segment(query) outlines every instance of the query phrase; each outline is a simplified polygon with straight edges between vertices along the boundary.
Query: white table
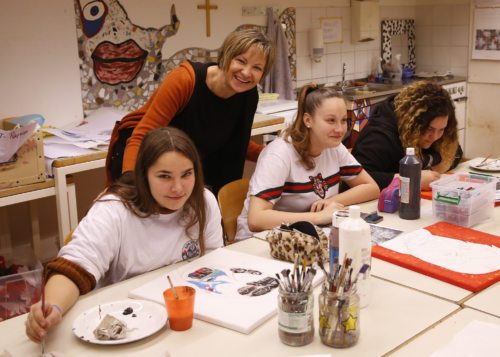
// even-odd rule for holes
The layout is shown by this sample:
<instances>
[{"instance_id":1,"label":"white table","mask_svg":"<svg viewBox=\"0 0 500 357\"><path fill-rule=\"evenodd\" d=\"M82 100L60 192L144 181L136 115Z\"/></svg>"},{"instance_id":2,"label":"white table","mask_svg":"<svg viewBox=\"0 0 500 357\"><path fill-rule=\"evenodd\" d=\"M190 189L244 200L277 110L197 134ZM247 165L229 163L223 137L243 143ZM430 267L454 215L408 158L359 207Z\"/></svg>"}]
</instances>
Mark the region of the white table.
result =
<instances>
[{"instance_id":1,"label":"white table","mask_svg":"<svg viewBox=\"0 0 500 357\"><path fill-rule=\"evenodd\" d=\"M472 292L456 286L393 264L373 257L372 262L372 275L440 297L455 302L459 302L471 296ZM421 199L421 218L417 220L403 220L399 218L398 213L380 213L385 219L377 225L381 225L405 231L410 231L422 228L440 221L432 216L432 200ZM470 228L484 232L493 234L500 235L500 207L496 207L494 211L494 218ZM362 212L371 212L377 210L377 204L374 200L367 203L361 204Z\"/></svg>"},{"instance_id":2,"label":"white table","mask_svg":"<svg viewBox=\"0 0 500 357\"><path fill-rule=\"evenodd\" d=\"M473 293L465 289L425 275L376 258L372 258L372 265L371 274L379 278L418 290L435 296L459 303L473 295ZM432 216L432 200L421 199L421 218L417 220L404 220L399 218L398 213L379 213L385 219L377 225L393 228L404 231L410 231L418 229L434 224L440 220ZM496 207L494 211L494 218L472 227L474 229L488 233L500 235L500 207ZM377 210L377 201L370 201L360 205L362 212L372 212ZM261 232L254 235L258 238L265 239L266 232ZM500 300L500 294L497 295Z\"/></svg>"},{"instance_id":3,"label":"white table","mask_svg":"<svg viewBox=\"0 0 500 357\"><path fill-rule=\"evenodd\" d=\"M464 305L471 308L500 317L500 282L497 283L478 293L468 300L464 302Z\"/></svg>"},{"instance_id":4,"label":"white table","mask_svg":"<svg viewBox=\"0 0 500 357\"><path fill-rule=\"evenodd\" d=\"M372 299L370 305L361 311L361 338L356 346L346 349L333 349L322 344L318 335L318 315L317 299L319 288L315 292L315 337L313 343L307 346L297 348L286 346L280 342L277 331L277 316L273 317L248 335L242 334L219 326L196 320L190 330L183 332L175 332L165 328L149 338L124 345L106 346L93 345L82 341L72 335L71 326L74 319L84 311L101 303L127 298L128 291L145 283L174 268L169 266L93 292L80 298L74 307L68 312L63 321L47 338L46 351L61 351L67 356L105 356L110 355L165 356L167 351L174 357L207 355L228 356L287 356L311 354L333 354L340 356L378 356L393 350L426 329L460 308L458 305L414 290L375 278L372 279ZM40 352L40 347L27 339L24 332L24 323L26 316L21 316L0 323L0 334L2 338L2 349L6 349L14 356L33 356ZM262 256L269 257L269 248L266 242L254 238L232 245L227 248Z\"/></svg>"},{"instance_id":5,"label":"white table","mask_svg":"<svg viewBox=\"0 0 500 357\"><path fill-rule=\"evenodd\" d=\"M395 352L390 354L391 357L415 357L428 356L437 350L449 344L453 337L460 331L470 322L476 320L492 323L500 324L500 319L475 310L466 308L449 317L439 324L422 334L406 345L401 347Z\"/></svg>"}]
</instances>

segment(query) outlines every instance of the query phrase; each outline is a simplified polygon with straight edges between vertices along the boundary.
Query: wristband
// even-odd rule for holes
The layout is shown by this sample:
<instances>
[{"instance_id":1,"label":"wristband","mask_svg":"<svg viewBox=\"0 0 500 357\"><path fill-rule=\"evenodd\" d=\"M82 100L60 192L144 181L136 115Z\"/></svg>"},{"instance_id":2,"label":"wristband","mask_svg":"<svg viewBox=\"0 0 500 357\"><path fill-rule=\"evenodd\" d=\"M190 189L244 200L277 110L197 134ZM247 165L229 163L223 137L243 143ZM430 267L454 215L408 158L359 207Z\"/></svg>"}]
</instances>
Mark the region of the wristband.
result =
<instances>
[{"instance_id":1,"label":"wristband","mask_svg":"<svg viewBox=\"0 0 500 357\"><path fill-rule=\"evenodd\" d=\"M51 306L57 310L60 314L62 317L62 309L59 305L55 304L51 304Z\"/></svg>"}]
</instances>

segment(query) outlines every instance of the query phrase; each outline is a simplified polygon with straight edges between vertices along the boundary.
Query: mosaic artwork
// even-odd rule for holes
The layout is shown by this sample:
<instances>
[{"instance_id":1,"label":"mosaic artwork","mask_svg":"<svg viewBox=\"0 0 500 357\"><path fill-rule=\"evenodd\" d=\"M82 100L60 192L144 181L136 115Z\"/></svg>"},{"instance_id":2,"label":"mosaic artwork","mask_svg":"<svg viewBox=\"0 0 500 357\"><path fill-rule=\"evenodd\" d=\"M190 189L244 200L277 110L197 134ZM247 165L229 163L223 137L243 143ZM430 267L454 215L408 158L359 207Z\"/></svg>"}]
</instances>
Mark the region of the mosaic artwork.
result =
<instances>
[{"instance_id":1,"label":"mosaic artwork","mask_svg":"<svg viewBox=\"0 0 500 357\"><path fill-rule=\"evenodd\" d=\"M171 6L170 22L159 28L142 27L133 23L118 0L95 0L90 2L82 0L74 0L82 93L83 108L85 116L100 107L111 106L126 111L132 111L142 106L159 86L167 74L186 59L197 62L216 62L220 50L195 47L181 49L168 58L162 58L162 48L168 38L175 35L180 25L180 21L175 12L175 5ZM292 82L296 82L295 8L286 8L279 17L284 27L289 46L288 54L292 77ZM257 25L246 24L237 28L257 28L265 33L266 27Z\"/></svg>"},{"instance_id":2,"label":"mosaic artwork","mask_svg":"<svg viewBox=\"0 0 500 357\"><path fill-rule=\"evenodd\" d=\"M153 91L158 87L163 69L161 49L167 38L176 34L180 24L175 12L175 5L171 6L170 23L158 28L145 28L132 23L122 5L116 0L98 0L85 4L83 0L74 0L76 17L76 23L81 79L83 107L85 115L102 105L113 106L126 110L140 106L148 99Z\"/></svg>"},{"instance_id":3,"label":"mosaic artwork","mask_svg":"<svg viewBox=\"0 0 500 357\"><path fill-rule=\"evenodd\" d=\"M381 26L381 39L382 43L381 47L382 51L382 57L385 63L391 62L392 56L391 36L406 34L408 37L408 62L407 67L414 70L416 69L415 40L415 19L387 19L382 21Z\"/></svg>"}]
</instances>

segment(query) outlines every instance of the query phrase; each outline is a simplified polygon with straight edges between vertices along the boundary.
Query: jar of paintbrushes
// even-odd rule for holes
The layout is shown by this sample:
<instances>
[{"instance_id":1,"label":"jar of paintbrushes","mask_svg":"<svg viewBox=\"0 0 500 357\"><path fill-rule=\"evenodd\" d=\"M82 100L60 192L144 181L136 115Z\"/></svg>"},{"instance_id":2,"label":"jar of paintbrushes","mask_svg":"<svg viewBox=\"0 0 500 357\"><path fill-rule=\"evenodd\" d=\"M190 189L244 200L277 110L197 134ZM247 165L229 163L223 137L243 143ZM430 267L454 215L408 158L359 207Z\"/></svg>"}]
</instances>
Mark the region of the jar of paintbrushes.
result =
<instances>
[{"instance_id":1,"label":"jar of paintbrushes","mask_svg":"<svg viewBox=\"0 0 500 357\"><path fill-rule=\"evenodd\" d=\"M319 297L319 333L322 343L329 346L337 348L343 348L352 346L356 344L359 338L360 332L360 301L359 296L356 291L356 282L360 275L366 273L370 265L364 264L359 271L353 274L353 270L351 266L352 260L346 257L341 264L333 264L323 285L322 291Z\"/></svg>"},{"instance_id":2,"label":"jar of paintbrushes","mask_svg":"<svg viewBox=\"0 0 500 357\"><path fill-rule=\"evenodd\" d=\"M306 345L312 342L314 337L314 319L313 315L314 299L312 289L312 283L316 270L298 262L298 256L296 256L293 271L289 269L284 269L281 274L276 274L279 282L278 305L278 331L280 339L284 344L292 346L301 346Z\"/></svg>"}]
</instances>

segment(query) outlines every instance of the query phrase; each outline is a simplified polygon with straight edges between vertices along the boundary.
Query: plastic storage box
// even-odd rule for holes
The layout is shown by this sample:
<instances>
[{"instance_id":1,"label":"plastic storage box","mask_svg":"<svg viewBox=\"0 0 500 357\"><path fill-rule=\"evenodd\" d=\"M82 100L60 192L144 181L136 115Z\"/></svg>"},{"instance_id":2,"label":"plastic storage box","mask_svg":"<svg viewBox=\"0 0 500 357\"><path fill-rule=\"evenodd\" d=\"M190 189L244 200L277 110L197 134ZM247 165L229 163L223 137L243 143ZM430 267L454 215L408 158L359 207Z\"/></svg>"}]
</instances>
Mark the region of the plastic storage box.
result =
<instances>
[{"instance_id":1,"label":"plastic storage box","mask_svg":"<svg viewBox=\"0 0 500 357\"><path fill-rule=\"evenodd\" d=\"M27 259L19 259L20 255L18 251L17 254L12 254L12 258L0 256L0 267L3 273L9 275L0 276L0 322L16 316L29 312L31 305L40 299L41 285L43 269L41 263L32 256Z\"/></svg>"},{"instance_id":2,"label":"plastic storage box","mask_svg":"<svg viewBox=\"0 0 500 357\"><path fill-rule=\"evenodd\" d=\"M469 227L477 224L493 216L496 185L497 180L495 177L469 173L457 173L450 175L445 175L435 182L431 183L432 191L433 215L438 218L448 222L462 226Z\"/></svg>"}]
</instances>

